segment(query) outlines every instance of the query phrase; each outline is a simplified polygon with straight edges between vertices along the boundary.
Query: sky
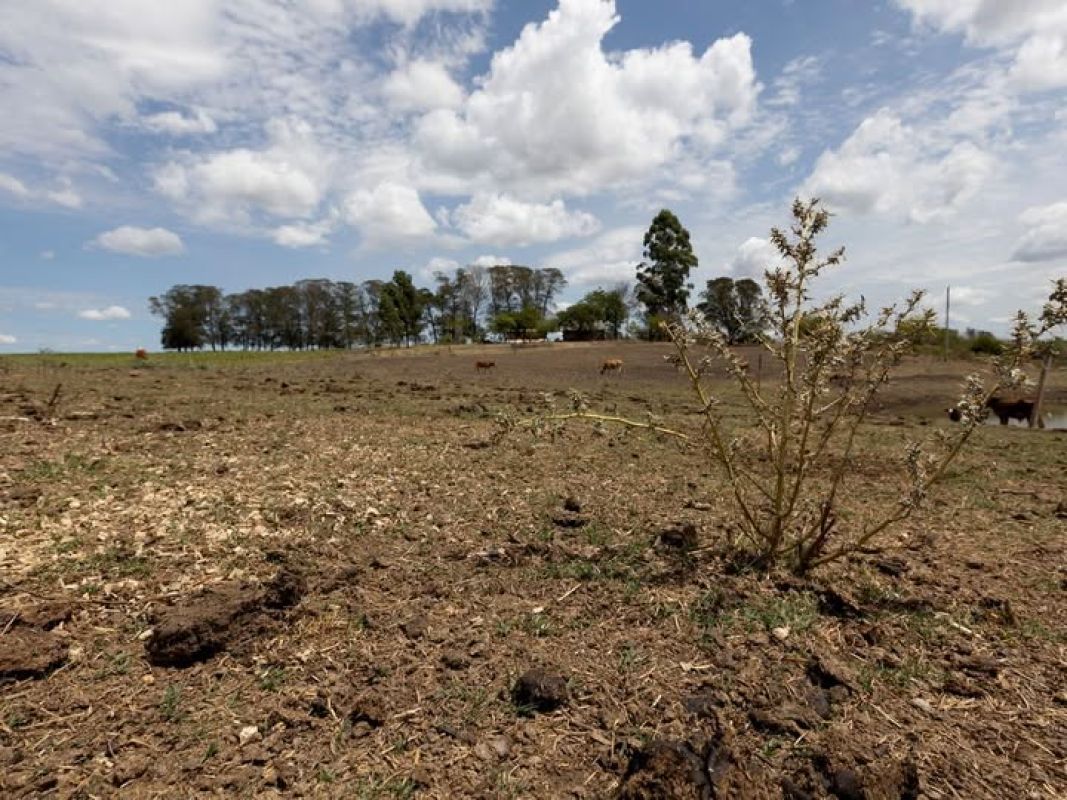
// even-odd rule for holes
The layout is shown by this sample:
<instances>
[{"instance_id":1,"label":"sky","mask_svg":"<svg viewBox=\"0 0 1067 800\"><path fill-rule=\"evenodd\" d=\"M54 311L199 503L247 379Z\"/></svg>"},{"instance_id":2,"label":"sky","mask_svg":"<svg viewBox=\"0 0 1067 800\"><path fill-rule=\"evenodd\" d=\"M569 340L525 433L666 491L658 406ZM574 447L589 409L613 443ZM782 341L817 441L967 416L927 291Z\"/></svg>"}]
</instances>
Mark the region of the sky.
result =
<instances>
[{"instance_id":1,"label":"sky","mask_svg":"<svg viewBox=\"0 0 1067 800\"><path fill-rule=\"evenodd\" d=\"M435 272L469 264L513 263L562 269L570 283L560 301L573 302L592 289L633 280L647 226L662 207L672 209L688 229L701 264L691 277L698 290L713 276L759 277L776 259L766 239L771 226L786 226L792 198L818 196L836 214L822 246L846 246L847 262L822 282L820 291L862 295L878 307L921 287L938 307L952 286L953 326L1003 331L1016 308L1037 311L1056 277L1067 276L1067 4L1059 0L195 0L3 0L0 17L0 352L123 350L158 347L160 320L149 315L147 298L179 283L208 283L233 292L315 278L362 281L405 269L429 287Z\"/></svg>"}]
</instances>

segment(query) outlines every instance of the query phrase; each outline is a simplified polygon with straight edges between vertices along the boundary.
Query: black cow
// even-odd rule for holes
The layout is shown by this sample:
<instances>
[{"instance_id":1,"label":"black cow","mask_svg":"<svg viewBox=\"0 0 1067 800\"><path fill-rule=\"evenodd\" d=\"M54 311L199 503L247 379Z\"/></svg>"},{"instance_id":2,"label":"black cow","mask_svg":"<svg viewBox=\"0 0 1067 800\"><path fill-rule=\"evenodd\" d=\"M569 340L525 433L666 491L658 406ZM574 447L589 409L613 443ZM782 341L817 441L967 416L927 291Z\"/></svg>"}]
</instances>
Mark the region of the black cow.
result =
<instances>
[{"instance_id":1,"label":"black cow","mask_svg":"<svg viewBox=\"0 0 1067 800\"><path fill-rule=\"evenodd\" d=\"M1033 412L1034 402L1022 399L1008 400L994 396L989 398L986 405L999 419L1001 425L1008 425L1010 419L1016 419L1029 422Z\"/></svg>"},{"instance_id":2,"label":"black cow","mask_svg":"<svg viewBox=\"0 0 1067 800\"><path fill-rule=\"evenodd\" d=\"M1034 401L1022 399L1009 400L996 396L991 396L986 403L986 409L991 410L999 419L1001 425L1008 425L1011 418L1029 422L1033 411ZM947 408L948 418L954 422L962 420L962 414L958 407Z\"/></svg>"}]
</instances>

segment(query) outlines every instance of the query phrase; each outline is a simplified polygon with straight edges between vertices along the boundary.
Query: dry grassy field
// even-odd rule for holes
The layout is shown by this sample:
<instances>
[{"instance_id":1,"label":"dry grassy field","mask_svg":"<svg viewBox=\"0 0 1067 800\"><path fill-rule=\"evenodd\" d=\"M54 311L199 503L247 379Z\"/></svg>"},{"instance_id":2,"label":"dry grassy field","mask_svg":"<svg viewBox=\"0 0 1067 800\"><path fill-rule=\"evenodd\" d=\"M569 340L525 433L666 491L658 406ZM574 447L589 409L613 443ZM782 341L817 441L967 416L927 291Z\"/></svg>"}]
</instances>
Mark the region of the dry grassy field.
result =
<instances>
[{"instance_id":1,"label":"dry grassy field","mask_svg":"<svg viewBox=\"0 0 1067 800\"><path fill-rule=\"evenodd\" d=\"M498 414L531 419L576 388L598 409L690 430L699 424L685 386L658 344L577 344L521 348L494 346L390 353L154 356L141 365L129 357L22 357L0 361L0 796L75 797L602 798L1056 798L1067 794L1067 431L985 427L919 515L894 531L886 545L805 578L747 571L723 559L721 544L730 516L726 486L695 449L651 434L574 422L551 438L519 430L499 438ZM904 441L951 424L942 413L975 363L914 359L888 385L856 459L846 511L860 518L871 504L894 496ZM1060 368L1049 391L1053 407L1067 407L1067 376ZM622 374L598 372L607 357L624 359Z\"/></svg>"}]
</instances>

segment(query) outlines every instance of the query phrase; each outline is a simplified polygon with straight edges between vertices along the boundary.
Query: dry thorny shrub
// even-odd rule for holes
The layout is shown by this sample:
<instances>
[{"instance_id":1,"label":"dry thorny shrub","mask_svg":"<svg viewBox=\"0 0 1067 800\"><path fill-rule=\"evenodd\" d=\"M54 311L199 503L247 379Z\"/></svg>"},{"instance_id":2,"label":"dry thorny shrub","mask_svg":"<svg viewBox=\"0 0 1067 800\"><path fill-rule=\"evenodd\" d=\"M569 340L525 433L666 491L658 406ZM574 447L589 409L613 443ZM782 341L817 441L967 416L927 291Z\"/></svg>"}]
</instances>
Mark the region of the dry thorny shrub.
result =
<instances>
[{"instance_id":1,"label":"dry thorny shrub","mask_svg":"<svg viewBox=\"0 0 1067 800\"><path fill-rule=\"evenodd\" d=\"M823 302L814 301L810 286L823 271L844 261L843 248L820 258L814 241L828 225L830 215L817 201L795 200L791 231L772 230L771 237L784 265L765 274L770 301L770 323L759 344L780 367L781 380L763 383L717 331L696 314L665 326L677 353L671 358L685 372L702 416L699 435L692 436L656 425L651 417L644 422L592 412L583 398L574 394L572 411L525 421L537 432L550 433L567 418L591 419L598 425L621 424L683 439L699 446L725 479L735 514L727 546L732 553L766 569L784 564L800 574L876 544L884 533L913 515L984 420L989 398L999 391L1020 387L1026 380L1022 365L1031 353L1036 338L1067 319L1067 281L1060 280L1036 324L1021 310L1015 321L1011 347L993 361L991 376L968 375L958 405L962 425L950 430L938 429L924 441L904 441L902 462L906 488L896 500L872 501L861 519L838 513L849 494L861 428L872 411L874 400L896 365L933 326L934 312L921 310L921 291L871 317L862 298L852 304L839 294ZM715 364L722 364L745 400L746 412L739 423L723 413L725 403L707 378ZM502 428L514 427L514 420L503 418Z\"/></svg>"}]
</instances>

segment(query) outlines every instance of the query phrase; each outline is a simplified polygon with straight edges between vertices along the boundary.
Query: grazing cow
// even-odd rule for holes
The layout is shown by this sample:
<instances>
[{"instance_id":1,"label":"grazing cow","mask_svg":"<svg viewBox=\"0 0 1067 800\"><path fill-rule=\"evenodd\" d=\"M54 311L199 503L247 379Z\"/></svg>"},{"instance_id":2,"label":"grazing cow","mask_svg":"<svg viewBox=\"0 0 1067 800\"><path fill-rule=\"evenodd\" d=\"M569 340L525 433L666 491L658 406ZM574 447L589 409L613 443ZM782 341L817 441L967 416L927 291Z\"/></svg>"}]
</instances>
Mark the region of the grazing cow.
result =
<instances>
[{"instance_id":1,"label":"grazing cow","mask_svg":"<svg viewBox=\"0 0 1067 800\"><path fill-rule=\"evenodd\" d=\"M147 351L143 348L138 348L135 352L135 358L138 360L147 360L148 356Z\"/></svg>"},{"instance_id":2,"label":"grazing cow","mask_svg":"<svg viewBox=\"0 0 1067 800\"><path fill-rule=\"evenodd\" d=\"M482 360L476 362L476 370L479 372L488 371L495 368L495 361L480 361Z\"/></svg>"},{"instance_id":3,"label":"grazing cow","mask_svg":"<svg viewBox=\"0 0 1067 800\"><path fill-rule=\"evenodd\" d=\"M600 372L602 375L608 372L615 372L621 374L623 366L623 359L608 359L603 362Z\"/></svg>"},{"instance_id":4,"label":"grazing cow","mask_svg":"<svg viewBox=\"0 0 1067 800\"><path fill-rule=\"evenodd\" d=\"M994 396L989 398L986 405L999 419L1001 425L1008 425L1010 419L1017 419L1021 421L1029 421L1033 412L1034 402L1029 400L1021 399L1007 400Z\"/></svg>"},{"instance_id":5,"label":"grazing cow","mask_svg":"<svg viewBox=\"0 0 1067 800\"><path fill-rule=\"evenodd\" d=\"M986 409L991 410L999 419L1001 425L1008 425L1011 418L1029 422L1033 411L1034 401L1022 399L1007 400L997 396L991 396L986 403ZM953 407L946 410L950 420L956 423L962 419L962 413L958 407Z\"/></svg>"}]
</instances>

